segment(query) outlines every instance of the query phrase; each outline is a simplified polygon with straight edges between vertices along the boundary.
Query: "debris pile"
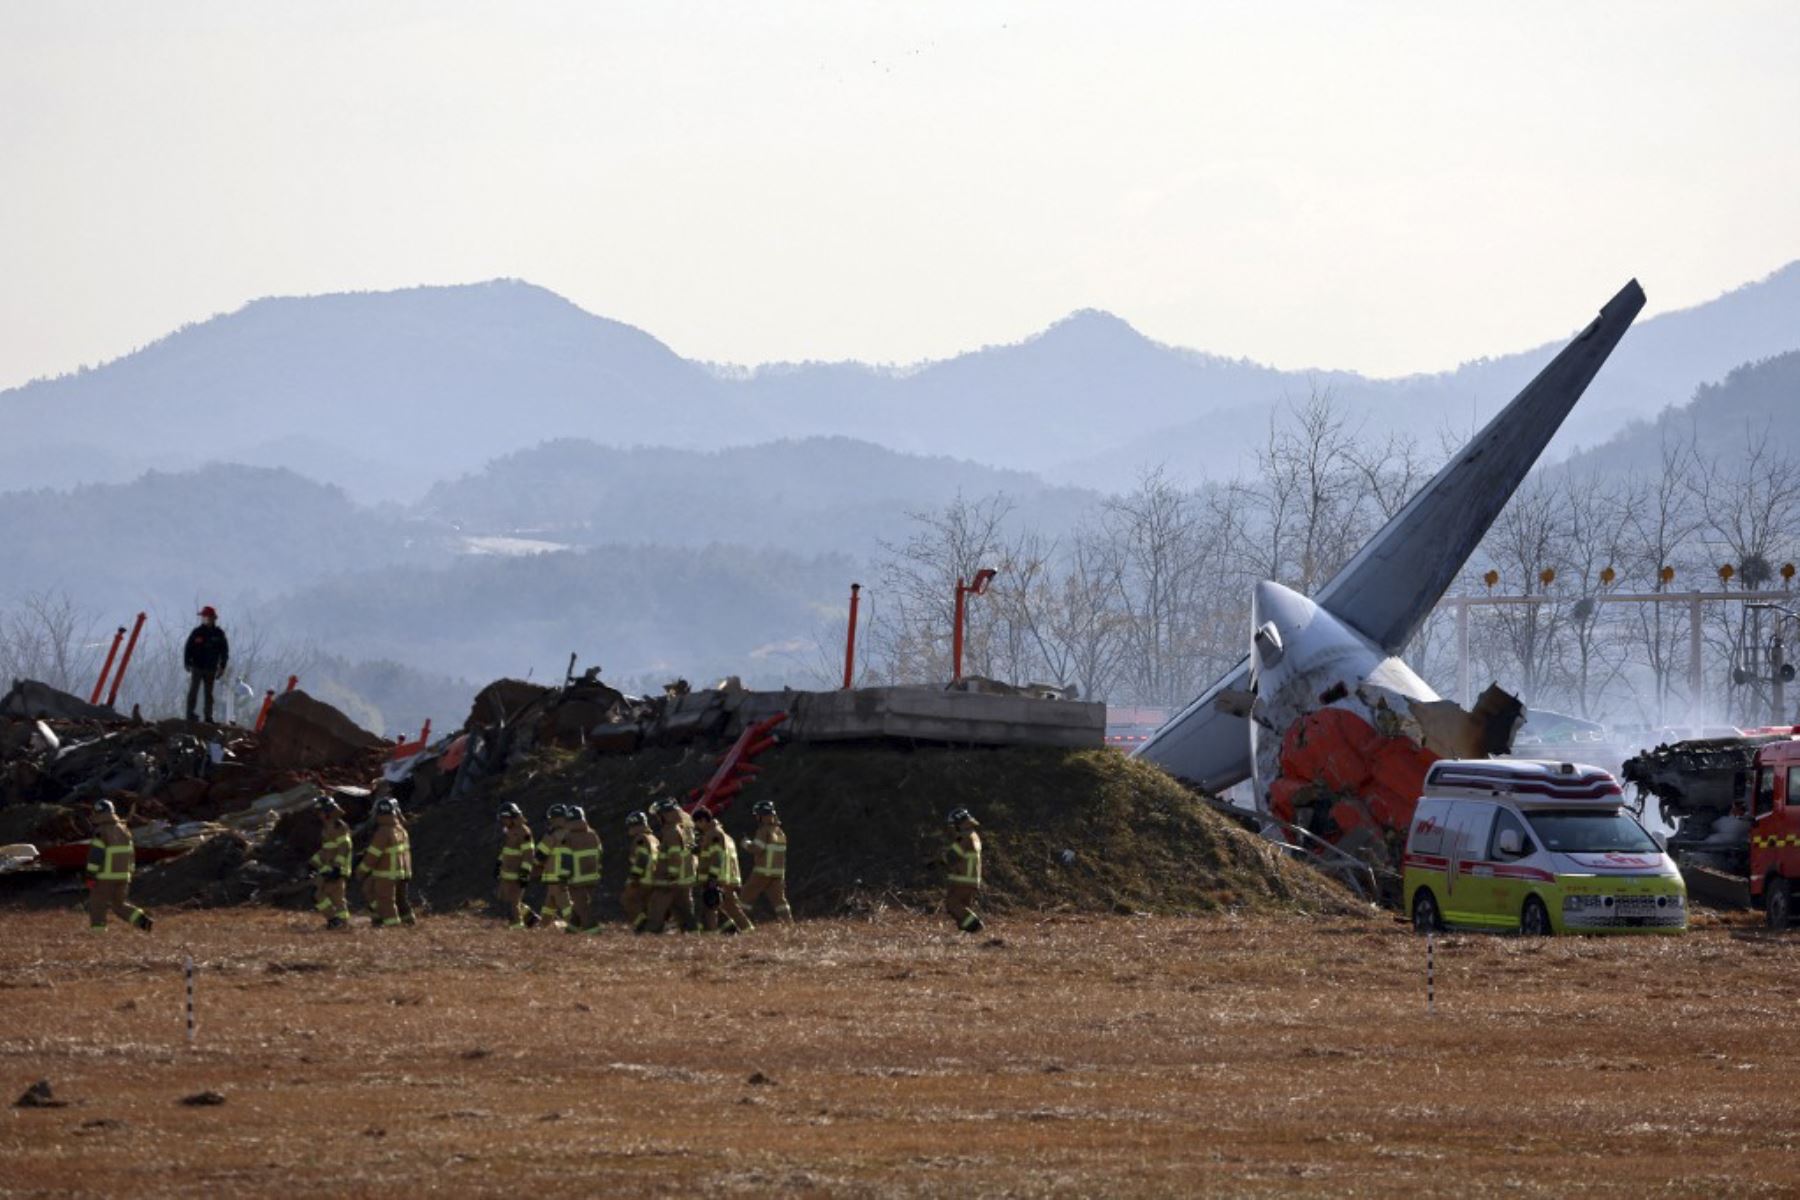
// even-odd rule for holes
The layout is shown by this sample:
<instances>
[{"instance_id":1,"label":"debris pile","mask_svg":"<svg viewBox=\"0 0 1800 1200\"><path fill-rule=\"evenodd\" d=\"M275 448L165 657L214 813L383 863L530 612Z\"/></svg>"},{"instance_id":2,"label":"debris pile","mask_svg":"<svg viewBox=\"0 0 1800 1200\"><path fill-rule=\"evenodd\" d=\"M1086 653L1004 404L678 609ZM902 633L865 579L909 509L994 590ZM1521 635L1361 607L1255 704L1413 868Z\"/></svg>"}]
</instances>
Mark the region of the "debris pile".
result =
<instances>
[{"instance_id":1,"label":"debris pile","mask_svg":"<svg viewBox=\"0 0 1800 1200\"><path fill-rule=\"evenodd\" d=\"M276 700L261 735L232 726L128 718L34 681L18 681L0 702L0 875L81 872L87 859L88 811L96 800L110 800L131 826L146 893L166 902L230 903L256 896L274 879L276 868L260 862L266 851L284 865L294 855L278 839L284 817L306 810L328 789L350 808L367 807L370 789L358 786L377 775L391 747L383 739L359 729L338 711L296 689Z\"/></svg>"},{"instance_id":2,"label":"debris pile","mask_svg":"<svg viewBox=\"0 0 1800 1200\"><path fill-rule=\"evenodd\" d=\"M754 692L732 679L702 690L678 681L653 698L626 695L589 672L555 687L501 679L481 690L462 729L398 746L357 727L333 707L296 690L276 699L259 734L233 727L130 720L37 685L15 686L0 722L0 846L0 873L32 875L72 892L86 855L87 810L97 798L111 799L132 828L141 866L136 893L151 906L309 903L306 863L319 844L315 800L329 792L342 806L362 844L375 799L391 795L407 812L413 845L415 902L440 910L489 902L500 836L493 814L502 803L518 802L540 833L551 803L583 804L603 839L604 911L613 912L624 869L623 817L661 797L687 801L721 771L722 758L746 730L777 729L782 748L760 758L753 791L779 805L794 845L788 893L799 912L830 913L932 903L940 889L944 816L954 806L975 809L990 840L990 892L995 907L1137 912L1286 907L1343 908L1351 902L1340 890L1217 814L1166 775L1108 750L1084 747L1089 722L1098 748L1104 706L990 691L891 688L832 693ZM740 833L749 815L726 811L727 825Z\"/></svg>"}]
</instances>

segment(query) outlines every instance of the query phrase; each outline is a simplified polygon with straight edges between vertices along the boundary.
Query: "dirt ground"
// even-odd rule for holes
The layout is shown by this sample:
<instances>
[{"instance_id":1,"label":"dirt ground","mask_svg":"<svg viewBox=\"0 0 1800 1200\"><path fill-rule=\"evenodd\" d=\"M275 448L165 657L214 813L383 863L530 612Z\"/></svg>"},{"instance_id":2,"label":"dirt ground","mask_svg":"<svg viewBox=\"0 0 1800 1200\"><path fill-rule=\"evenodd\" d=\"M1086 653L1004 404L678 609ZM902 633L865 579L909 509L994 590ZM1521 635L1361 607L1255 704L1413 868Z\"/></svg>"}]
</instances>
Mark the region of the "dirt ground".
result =
<instances>
[{"instance_id":1,"label":"dirt ground","mask_svg":"<svg viewBox=\"0 0 1800 1200\"><path fill-rule=\"evenodd\" d=\"M1437 941L1437 1013L1425 1012L1425 942L1379 918L1011 916L968 938L929 918L887 910L868 919L816 921L736 939L512 932L470 914L432 918L414 930L324 932L299 913L247 909L168 915L155 933L88 934L73 913L0 912L0 1100L46 1078L67 1108L5 1108L0 1124L0 1194L183 1195L792 1195L1479 1194L1785 1194L1800 1188L1800 1127L1788 1118L1800 1040L1788 1035L1800 1000L1800 942L1715 923L1683 938L1530 940L1456 935ZM182 948L200 964L198 1046L184 1045ZM180 1103L208 1090L223 1104Z\"/></svg>"}]
</instances>

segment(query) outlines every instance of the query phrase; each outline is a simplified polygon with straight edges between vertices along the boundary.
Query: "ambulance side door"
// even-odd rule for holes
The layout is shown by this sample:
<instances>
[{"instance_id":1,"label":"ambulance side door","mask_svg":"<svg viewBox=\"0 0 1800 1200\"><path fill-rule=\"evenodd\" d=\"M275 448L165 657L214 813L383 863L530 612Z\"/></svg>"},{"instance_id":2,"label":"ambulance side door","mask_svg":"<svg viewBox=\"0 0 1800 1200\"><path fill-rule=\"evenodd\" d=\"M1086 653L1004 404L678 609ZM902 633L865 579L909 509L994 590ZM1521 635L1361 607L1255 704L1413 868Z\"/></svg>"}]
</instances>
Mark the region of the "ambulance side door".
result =
<instances>
[{"instance_id":1,"label":"ambulance side door","mask_svg":"<svg viewBox=\"0 0 1800 1200\"><path fill-rule=\"evenodd\" d=\"M1534 871L1523 864L1538 852L1535 840L1523 821L1510 809L1498 807L1486 852L1488 879L1484 880L1490 898L1489 907L1494 915L1494 927L1517 928L1527 894L1532 888ZM1507 854L1499 845L1502 833L1510 830L1518 836L1521 849L1517 854Z\"/></svg>"},{"instance_id":2,"label":"ambulance side door","mask_svg":"<svg viewBox=\"0 0 1800 1200\"><path fill-rule=\"evenodd\" d=\"M1493 923L1490 891L1492 880L1474 869L1483 864L1497 806L1491 802L1478 800L1459 800L1453 808L1445 843L1445 854L1449 861L1447 892L1442 905L1446 920L1461 925L1485 925Z\"/></svg>"}]
</instances>

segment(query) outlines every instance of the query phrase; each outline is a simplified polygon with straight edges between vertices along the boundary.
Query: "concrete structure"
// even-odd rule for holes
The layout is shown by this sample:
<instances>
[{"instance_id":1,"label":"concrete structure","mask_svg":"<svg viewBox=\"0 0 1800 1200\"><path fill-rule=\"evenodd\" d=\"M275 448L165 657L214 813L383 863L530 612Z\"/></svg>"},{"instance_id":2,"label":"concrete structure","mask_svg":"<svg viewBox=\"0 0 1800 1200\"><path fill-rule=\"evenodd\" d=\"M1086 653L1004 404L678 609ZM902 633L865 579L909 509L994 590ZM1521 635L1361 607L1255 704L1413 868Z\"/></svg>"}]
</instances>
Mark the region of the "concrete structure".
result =
<instances>
[{"instance_id":1,"label":"concrete structure","mask_svg":"<svg viewBox=\"0 0 1800 1200\"><path fill-rule=\"evenodd\" d=\"M1313 598L1331 621L1318 625L1365 639L1372 663L1399 653L1442 596L1644 304L1642 289L1633 280L1605 305L1599 316L1392 518ZM1320 697L1254 695L1249 657L1206 690L1134 753L1216 793L1251 775L1250 715L1278 738L1296 715L1320 706ZM1352 690L1359 679L1342 680Z\"/></svg>"},{"instance_id":2,"label":"concrete structure","mask_svg":"<svg viewBox=\"0 0 1800 1200\"><path fill-rule=\"evenodd\" d=\"M1105 704L1029 698L922 686L899 686L813 692L704 691L691 693L672 702L661 725L664 733L678 731L736 736L744 727L781 711L790 714L780 736L797 741L824 742L891 740L967 745L1037 745L1067 748L1100 748L1104 743L1106 712Z\"/></svg>"}]
</instances>

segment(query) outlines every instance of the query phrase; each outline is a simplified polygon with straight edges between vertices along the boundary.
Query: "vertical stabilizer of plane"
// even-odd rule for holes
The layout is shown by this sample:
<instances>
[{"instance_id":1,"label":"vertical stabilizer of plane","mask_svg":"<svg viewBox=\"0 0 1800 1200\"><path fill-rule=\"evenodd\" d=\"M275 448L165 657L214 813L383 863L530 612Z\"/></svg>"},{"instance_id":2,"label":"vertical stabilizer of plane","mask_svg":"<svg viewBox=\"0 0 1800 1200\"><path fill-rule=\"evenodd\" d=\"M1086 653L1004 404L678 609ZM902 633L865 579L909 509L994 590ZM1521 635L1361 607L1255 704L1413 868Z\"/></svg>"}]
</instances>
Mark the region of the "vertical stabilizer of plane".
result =
<instances>
[{"instance_id":1,"label":"vertical stabilizer of plane","mask_svg":"<svg viewBox=\"0 0 1800 1200\"><path fill-rule=\"evenodd\" d=\"M1323 609L1391 655L1399 652L1438 602L1646 302L1643 291L1634 279L1604 306L1597 318L1576 337L1354 556L1313 598ZM1136 751L1137 755L1211 790L1221 790L1251 775L1251 741L1241 705L1217 703L1250 687L1249 658L1211 686Z\"/></svg>"}]
</instances>

